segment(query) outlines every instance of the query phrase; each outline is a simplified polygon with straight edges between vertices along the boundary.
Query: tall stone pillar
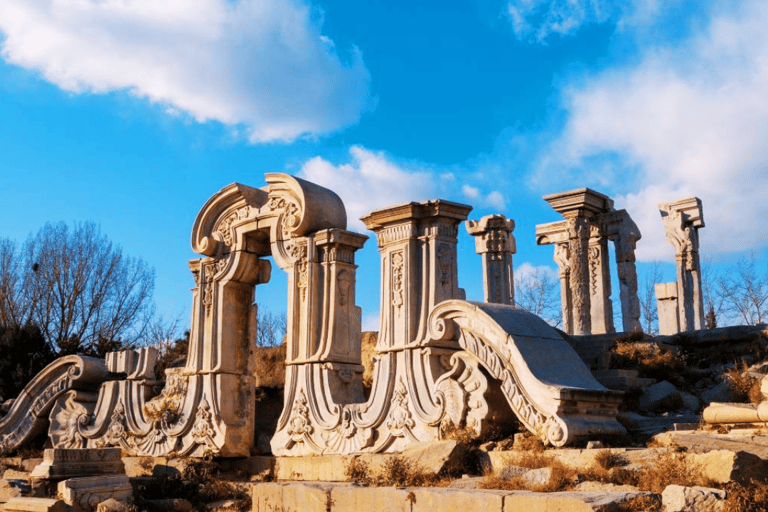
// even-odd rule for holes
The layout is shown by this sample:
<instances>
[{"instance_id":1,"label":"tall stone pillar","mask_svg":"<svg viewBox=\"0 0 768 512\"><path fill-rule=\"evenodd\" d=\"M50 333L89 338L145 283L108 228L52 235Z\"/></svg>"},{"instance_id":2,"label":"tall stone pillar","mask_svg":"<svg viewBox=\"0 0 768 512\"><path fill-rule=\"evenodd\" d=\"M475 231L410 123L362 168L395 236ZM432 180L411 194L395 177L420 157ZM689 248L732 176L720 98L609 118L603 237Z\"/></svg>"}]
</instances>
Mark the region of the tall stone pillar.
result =
<instances>
[{"instance_id":1,"label":"tall stone pillar","mask_svg":"<svg viewBox=\"0 0 768 512\"><path fill-rule=\"evenodd\" d=\"M512 234L515 224L513 220L508 219L503 215L498 214L486 216L478 221L466 221L465 225L469 234L475 238L476 252L482 256L484 293L484 301L488 303L494 303L514 305L514 283L512 255L516 252L515 238Z\"/></svg>"},{"instance_id":2,"label":"tall stone pillar","mask_svg":"<svg viewBox=\"0 0 768 512\"><path fill-rule=\"evenodd\" d=\"M458 224L466 218L472 207L443 200L413 202L375 211L361 218L365 225L376 234L382 259L381 314L381 325L377 348L381 352L404 349L411 341L422 339L426 336L428 315L434 306L447 299L465 299L464 291L458 287L457 261L456 249Z\"/></svg>"},{"instance_id":3,"label":"tall stone pillar","mask_svg":"<svg viewBox=\"0 0 768 512\"><path fill-rule=\"evenodd\" d=\"M605 235L614 242L615 254L619 282L623 329L624 332L637 332L642 330L640 322L640 304L638 298L638 285L635 261L635 250L637 241L641 238L641 233L625 209L603 214L603 228Z\"/></svg>"},{"instance_id":4,"label":"tall stone pillar","mask_svg":"<svg viewBox=\"0 0 768 512\"><path fill-rule=\"evenodd\" d=\"M657 303L658 323L660 335L673 335L680 332L678 305L677 287L677 283L674 282L670 283L659 283L655 285L655 292Z\"/></svg>"},{"instance_id":5,"label":"tall stone pillar","mask_svg":"<svg viewBox=\"0 0 768 512\"><path fill-rule=\"evenodd\" d=\"M699 246L698 229L705 226L703 216L701 200L695 196L671 202L661 203L659 207L668 240L674 248L676 254L679 327L681 331L704 329L704 316L699 257Z\"/></svg>"},{"instance_id":6,"label":"tall stone pillar","mask_svg":"<svg viewBox=\"0 0 768 512\"><path fill-rule=\"evenodd\" d=\"M613 332L609 265L608 260L607 241L601 229L600 214L613 211L613 201L606 196L587 188L543 196L550 206L565 217L565 222L537 225L537 244L556 244L556 259L560 268L564 318L564 326L570 334L585 334ZM567 267L562 261L565 254L568 262ZM566 251L561 245L567 245Z\"/></svg>"}]
</instances>

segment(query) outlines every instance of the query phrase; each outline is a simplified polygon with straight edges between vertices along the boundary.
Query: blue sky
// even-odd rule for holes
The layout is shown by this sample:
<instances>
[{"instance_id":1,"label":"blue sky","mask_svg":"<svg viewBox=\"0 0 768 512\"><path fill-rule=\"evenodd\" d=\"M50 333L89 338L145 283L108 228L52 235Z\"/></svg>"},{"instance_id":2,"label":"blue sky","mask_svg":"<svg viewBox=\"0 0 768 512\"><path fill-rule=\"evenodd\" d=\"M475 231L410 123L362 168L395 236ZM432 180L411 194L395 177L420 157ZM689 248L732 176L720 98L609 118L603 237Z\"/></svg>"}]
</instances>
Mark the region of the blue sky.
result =
<instances>
[{"instance_id":1,"label":"blue sky","mask_svg":"<svg viewBox=\"0 0 768 512\"><path fill-rule=\"evenodd\" d=\"M94 220L128 254L142 257L157 270L155 299L160 313L188 318L192 280L185 261L193 256L188 238L196 213L210 195L233 181L261 187L265 171L296 174L334 189L346 202L351 229L365 231L357 218L373 209L408 200L443 198L474 205L470 219L498 211L517 221L517 271L552 265L552 247L535 247L534 225L559 219L540 196L587 185L613 197L618 208L627 208L644 234L637 248L642 271L651 260L673 261L656 204L696 194L703 200L706 228L701 232L702 254L719 264L751 252L762 258L768 236L768 171L768 4L755 0L690 3L680 0L479 0L475 2L244 0L5 0L0 3L0 236L21 240L48 221ZM358 303L363 307L366 327L375 328L379 296L378 254L372 239L358 255ZM460 282L471 299L481 299L480 261L463 229L459 248ZM285 280L275 268L272 282L258 289L257 300L275 311L284 310ZM664 265L666 280L675 278L671 264Z\"/></svg>"}]
</instances>

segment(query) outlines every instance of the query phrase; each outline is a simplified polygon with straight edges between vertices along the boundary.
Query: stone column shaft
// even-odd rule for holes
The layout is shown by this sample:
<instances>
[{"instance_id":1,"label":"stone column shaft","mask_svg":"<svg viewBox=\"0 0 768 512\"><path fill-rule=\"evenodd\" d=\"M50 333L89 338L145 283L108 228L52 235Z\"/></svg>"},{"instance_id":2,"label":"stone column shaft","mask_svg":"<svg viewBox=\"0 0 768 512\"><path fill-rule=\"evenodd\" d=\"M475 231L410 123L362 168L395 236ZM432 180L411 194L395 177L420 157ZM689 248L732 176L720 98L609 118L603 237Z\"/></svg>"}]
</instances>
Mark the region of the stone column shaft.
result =
<instances>
[{"instance_id":1,"label":"stone column shaft","mask_svg":"<svg viewBox=\"0 0 768 512\"><path fill-rule=\"evenodd\" d=\"M482 256L483 269L484 301L488 303L514 304L514 281L512 256L516 250L515 240L512 234L515 225L513 220L508 220L504 215L490 215L484 217L479 221L467 221L465 224L469 234L475 237L476 252Z\"/></svg>"}]
</instances>

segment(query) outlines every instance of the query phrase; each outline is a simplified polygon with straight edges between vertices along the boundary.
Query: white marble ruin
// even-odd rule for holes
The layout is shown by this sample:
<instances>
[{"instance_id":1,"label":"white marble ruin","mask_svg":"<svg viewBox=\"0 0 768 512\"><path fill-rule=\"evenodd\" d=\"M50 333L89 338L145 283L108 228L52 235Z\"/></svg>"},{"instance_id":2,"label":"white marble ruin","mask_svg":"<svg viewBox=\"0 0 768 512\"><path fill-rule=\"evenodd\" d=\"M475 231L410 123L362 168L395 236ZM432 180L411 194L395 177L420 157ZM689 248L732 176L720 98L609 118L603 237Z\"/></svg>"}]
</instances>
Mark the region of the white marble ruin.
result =
<instances>
[{"instance_id":1,"label":"white marble ruin","mask_svg":"<svg viewBox=\"0 0 768 512\"><path fill-rule=\"evenodd\" d=\"M698 230L705 226L701 200L695 196L675 201L660 204L659 208L668 240L674 249L676 257L677 279L676 283L665 283L656 286L660 334L673 334L680 332L704 329L704 314L699 255L699 241ZM672 309L673 301L676 308Z\"/></svg>"},{"instance_id":2,"label":"white marble ruin","mask_svg":"<svg viewBox=\"0 0 768 512\"><path fill-rule=\"evenodd\" d=\"M590 436L625 433L616 416L622 393L604 389L557 331L536 316L512 306L512 222L498 215L469 225L486 264L486 303L468 302L458 284L457 231L472 207L442 200L402 204L372 212L361 219L375 235L381 257L381 324L376 348L373 385L367 400L361 386L361 312L355 301L357 268L353 257L368 237L346 230L346 209L336 193L290 175L271 173L261 189L233 183L212 196L199 212L192 231L192 248L203 256L188 263L195 279L189 349L184 367L167 369L161 394L154 395L159 383L153 372L157 352L150 348L111 353L105 361L69 356L50 365L30 384L0 425L0 452L17 447L47 424L52 447L72 449L118 447L130 455L249 456L259 418L254 380L255 297L258 286L270 279L269 257L288 275L287 344L284 407L270 445L275 456L401 451L413 442L437 440L448 423L482 435L498 416L489 411L489 393L500 393L522 424L545 442L559 447ZM611 200L591 191L556 200L568 213L563 228L544 231L573 257L569 288L580 294L573 306L577 329L590 331L590 299L606 313L605 239L633 248L639 234L626 213L613 211ZM634 259L620 250L622 275L634 274ZM600 280L586 280L591 268L599 270ZM637 320L629 306L624 321ZM588 267L588 260L604 265Z\"/></svg>"},{"instance_id":3,"label":"white marble ruin","mask_svg":"<svg viewBox=\"0 0 768 512\"><path fill-rule=\"evenodd\" d=\"M579 335L590 334L600 334L614 332L608 245L609 240L614 242L622 311L623 331L628 332L640 331L640 309L637 294L637 277L634 252L636 243L642 236L626 210L615 210L611 198L588 188L584 188L543 196L545 200L558 212L564 216L566 220L536 225L537 244L555 244L554 259L558 266L561 285L561 300L563 319L563 329L566 333Z\"/></svg>"},{"instance_id":4,"label":"white marble ruin","mask_svg":"<svg viewBox=\"0 0 768 512\"><path fill-rule=\"evenodd\" d=\"M515 227L514 221L499 214L485 216L479 221L466 221L467 232L475 238L476 252L482 256L483 274L484 302L515 305L514 290L513 255L516 251L516 242L512 233Z\"/></svg>"}]
</instances>

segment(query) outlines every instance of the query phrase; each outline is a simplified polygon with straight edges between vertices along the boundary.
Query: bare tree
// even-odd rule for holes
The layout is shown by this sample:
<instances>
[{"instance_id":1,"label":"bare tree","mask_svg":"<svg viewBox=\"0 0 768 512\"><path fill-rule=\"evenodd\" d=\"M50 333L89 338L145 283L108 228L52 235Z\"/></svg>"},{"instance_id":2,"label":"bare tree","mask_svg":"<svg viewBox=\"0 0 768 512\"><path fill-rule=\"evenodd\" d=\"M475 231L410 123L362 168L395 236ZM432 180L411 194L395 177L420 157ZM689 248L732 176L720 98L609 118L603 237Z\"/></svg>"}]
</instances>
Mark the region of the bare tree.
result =
<instances>
[{"instance_id":1,"label":"bare tree","mask_svg":"<svg viewBox=\"0 0 768 512\"><path fill-rule=\"evenodd\" d=\"M560 306L559 287L559 280L549 267L529 267L531 271L519 272L515 275L515 305L539 316L552 325L557 327L561 325L562 321Z\"/></svg>"},{"instance_id":2,"label":"bare tree","mask_svg":"<svg viewBox=\"0 0 768 512\"><path fill-rule=\"evenodd\" d=\"M640 302L641 316L641 321L645 333L652 334L658 334L658 314L656 302L655 286L663 280L660 262L655 262L648 272L645 275L643 288L638 298Z\"/></svg>"},{"instance_id":3,"label":"bare tree","mask_svg":"<svg viewBox=\"0 0 768 512\"><path fill-rule=\"evenodd\" d=\"M7 239L0 242L0 321L5 325L23 325L30 322L37 324L51 347L59 346L59 352L102 351L114 348L121 344L132 344L145 340L154 311L152 296L154 285L154 272L143 260L125 256L120 248L113 245L94 223L90 222L75 225L71 230L64 222L54 224L48 223L34 235L29 237L21 249Z\"/></svg>"},{"instance_id":4,"label":"bare tree","mask_svg":"<svg viewBox=\"0 0 768 512\"><path fill-rule=\"evenodd\" d=\"M768 318L768 271L759 272L756 268L754 256L747 258L741 259L732 270L718 279L718 288L724 302L724 308L731 321L742 321L747 325L755 325L765 323Z\"/></svg>"},{"instance_id":5,"label":"bare tree","mask_svg":"<svg viewBox=\"0 0 768 512\"><path fill-rule=\"evenodd\" d=\"M256 347L273 347L278 346L282 343L286 333L287 325L286 314L276 314L272 312L265 306L259 305L257 317L257 326Z\"/></svg>"}]
</instances>

